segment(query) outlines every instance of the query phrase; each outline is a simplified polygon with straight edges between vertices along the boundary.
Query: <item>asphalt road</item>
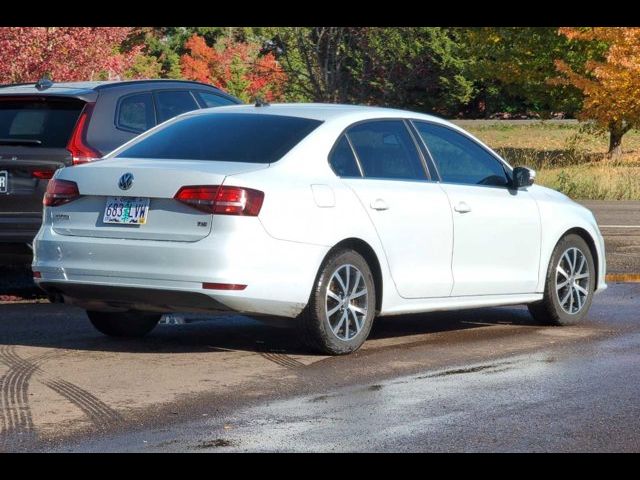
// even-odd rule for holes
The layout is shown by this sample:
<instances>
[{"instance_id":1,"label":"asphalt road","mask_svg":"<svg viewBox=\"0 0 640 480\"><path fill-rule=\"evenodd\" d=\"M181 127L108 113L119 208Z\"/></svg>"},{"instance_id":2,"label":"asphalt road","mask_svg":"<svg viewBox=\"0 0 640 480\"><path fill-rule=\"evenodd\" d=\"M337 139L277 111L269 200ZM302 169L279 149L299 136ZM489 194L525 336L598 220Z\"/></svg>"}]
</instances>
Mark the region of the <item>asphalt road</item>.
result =
<instances>
[{"instance_id":1,"label":"asphalt road","mask_svg":"<svg viewBox=\"0 0 640 480\"><path fill-rule=\"evenodd\" d=\"M605 240L605 246L607 258L607 267L608 273L621 274L640 274L640 201L582 201L581 203L593 211Z\"/></svg>"},{"instance_id":2,"label":"asphalt road","mask_svg":"<svg viewBox=\"0 0 640 480\"><path fill-rule=\"evenodd\" d=\"M24 303L2 305L2 336L0 340L0 386L1 424L0 451L527 451L640 451L640 326L638 319L640 284L615 284L597 297L587 321L574 327L542 327L534 324L525 308L514 307L406 316L377 320L370 339L359 353L344 357L328 357L305 354L292 331L266 326L246 317L234 316L206 320L202 315L183 325L162 325L146 339L118 341L94 333L81 310L62 305Z\"/></svg>"},{"instance_id":3,"label":"asphalt road","mask_svg":"<svg viewBox=\"0 0 640 480\"><path fill-rule=\"evenodd\" d=\"M511 307L377 319L370 339L360 351L346 358L308 355L291 330L275 328L241 316L210 318L198 315L177 318L185 324L160 326L146 339L119 341L103 337L91 328L82 310L40 299L29 289L29 274L15 268L0 275L0 451L558 451L640 451L640 284L615 284L596 298L588 320L576 327L543 327L535 325L524 307ZM640 274L640 202L584 202L596 215L605 237L609 272Z\"/></svg>"}]
</instances>

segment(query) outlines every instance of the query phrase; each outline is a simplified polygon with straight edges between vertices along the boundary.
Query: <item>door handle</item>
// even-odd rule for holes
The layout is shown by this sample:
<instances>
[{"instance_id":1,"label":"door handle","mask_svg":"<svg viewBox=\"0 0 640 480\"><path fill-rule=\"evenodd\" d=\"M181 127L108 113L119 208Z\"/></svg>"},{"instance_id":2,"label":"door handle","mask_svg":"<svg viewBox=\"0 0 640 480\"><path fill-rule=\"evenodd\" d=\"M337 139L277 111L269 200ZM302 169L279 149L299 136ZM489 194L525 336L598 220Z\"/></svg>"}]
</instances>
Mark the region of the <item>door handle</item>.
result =
<instances>
[{"instance_id":1,"label":"door handle","mask_svg":"<svg viewBox=\"0 0 640 480\"><path fill-rule=\"evenodd\" d=\"M370 207L375 210L381 211L383 210L387 210L389 207L386 202L382 199L379 198L371 202Z\"/></svg>"},{"instance_id":2,"label":"door handle","mask_svg":"<svg viewBox=\"0 0 640 480\"><path fill-rule=\"evenodd\" d=\"M461 200L454 208L455 211L461 213L467 213L471 211L471 207L465 202Z\"/></svg>"}]
</instances>

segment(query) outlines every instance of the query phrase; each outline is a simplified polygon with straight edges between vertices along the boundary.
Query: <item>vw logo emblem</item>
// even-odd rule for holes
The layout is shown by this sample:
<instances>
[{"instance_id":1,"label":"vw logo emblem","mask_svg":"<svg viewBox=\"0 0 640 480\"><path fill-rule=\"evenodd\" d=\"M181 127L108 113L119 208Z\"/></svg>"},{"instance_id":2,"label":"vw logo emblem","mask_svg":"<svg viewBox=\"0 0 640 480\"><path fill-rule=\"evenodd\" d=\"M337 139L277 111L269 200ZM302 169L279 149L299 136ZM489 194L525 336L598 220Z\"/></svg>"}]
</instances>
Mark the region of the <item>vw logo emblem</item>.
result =
<instances>
[{"instance_id":1,"label":"vw logo emblem","mask_svg":"<svg viewBox=\"0 0 640 480\"><path fill-rule=\"evenodd\" d=\"M129 173L124 173L120 178L118 182L118 185L121 190L126 190L130 189L133 183L134 179L134 178L133 174Z\"/></svg>"}]
</instances>

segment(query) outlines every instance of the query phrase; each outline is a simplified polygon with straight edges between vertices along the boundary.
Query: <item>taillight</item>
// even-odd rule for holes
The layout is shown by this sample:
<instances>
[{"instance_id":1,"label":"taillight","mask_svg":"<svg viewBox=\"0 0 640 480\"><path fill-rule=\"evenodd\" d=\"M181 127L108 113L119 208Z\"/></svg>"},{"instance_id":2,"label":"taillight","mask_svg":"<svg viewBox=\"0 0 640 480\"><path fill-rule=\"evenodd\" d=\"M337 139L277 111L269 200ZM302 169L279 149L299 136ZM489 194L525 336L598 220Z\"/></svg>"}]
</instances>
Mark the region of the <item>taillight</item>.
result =
<instances>
[{"instance_id":1,"label":"taillight","mask_svg":"<svg viewBox=\"0 0 640 480\"><path fill-rule=\"evenodd\" d=\"M87 103L84 107L77 121L73 132L66 148L71 152L73 164L76 165L97 160L102 156L99 152L88 145L87 140L87 133L89 121L94 108L95 103Z\"/></svg>"},{"instance_id":2,"label":"taillight","mask_svg":"<svg viewBox=\"0 0 640 480\"><path fill-rule=\"evenodd\" d=\"M51 179L53 176L55 172L54 170L42 169L36 169L31 172L31 174L33 178L42 179Z\"/></svg>"},{"instance_id":3,"label":"taillight","mask_svg":"<svg viewBox=\"0 0 640 480\"><path fill-rule=\"evenodd\" d=\"M226 215L257 216L261 209L264 198L264 193L260 191L248 188L228 186L186 186L181 188L177 193L174 198L199 210L208 213Z\"/></svg>"},{"instance_id":4,"label":"taillight","mask_svg":"<svg viewBox=\"0 0 640 480\"><path fill-rule=\"evenodd\" d=\"M46 192L43 199L43 205L49 207L58 206L72 201L80 196L78 188L76 183L72 181L53 179L48 183Z\"/></svg>"}]
</instances>

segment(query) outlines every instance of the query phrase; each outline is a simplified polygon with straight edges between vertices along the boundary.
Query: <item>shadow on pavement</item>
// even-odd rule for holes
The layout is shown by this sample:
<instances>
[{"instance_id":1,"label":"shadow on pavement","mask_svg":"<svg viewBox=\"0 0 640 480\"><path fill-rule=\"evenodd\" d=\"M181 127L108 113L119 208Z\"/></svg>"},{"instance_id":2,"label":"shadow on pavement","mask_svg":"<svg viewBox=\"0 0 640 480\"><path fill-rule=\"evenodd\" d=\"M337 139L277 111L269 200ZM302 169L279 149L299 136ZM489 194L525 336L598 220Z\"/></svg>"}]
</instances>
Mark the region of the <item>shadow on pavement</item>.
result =
<instances>
[{"instance_id":1,"label":"shadow on pavement","mask_svg":"<svg viewBox=\"0 0 640 480\"><path fill-rule=\"evenodd\" d=\"M117 339L106 337L94 330L82 310L61 304L10 304L0 305L0 344L69 349L68 350L140 353L180 353L238 351L255 352L271 352L295 355L311 354L300 341L294 328L280 328L240 315L212 317L184 315L187 323L180 325L159 325L151 334L141 339ZM526 309L515 307L503 307L451 312L441 312L378 318L374 323L369 339L398 338L443 332L453 332L499 325L535 325Z\"/></svg>"},{"instance_id":2,"label":"shadow on pavement","mask_svg":"<svg viewBox=\"0 0 640 480\"><path fill-rule=\"evenodd\" d=\"M0 302L7 297L17 297L29 299L38 298L46 298L45 293L34 284L30 264L23 261L17 261L15 257L12 257L11 262L0 255Z\"/></svg>"}]
</instances>

